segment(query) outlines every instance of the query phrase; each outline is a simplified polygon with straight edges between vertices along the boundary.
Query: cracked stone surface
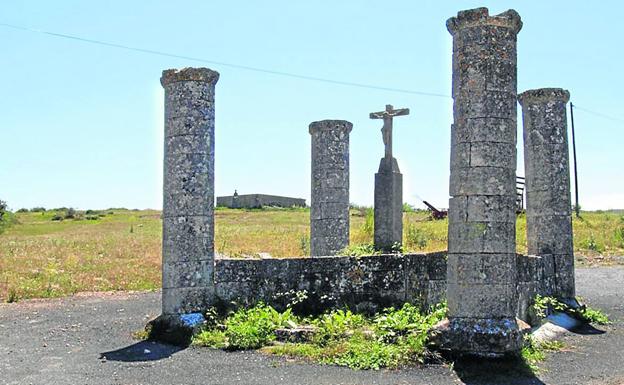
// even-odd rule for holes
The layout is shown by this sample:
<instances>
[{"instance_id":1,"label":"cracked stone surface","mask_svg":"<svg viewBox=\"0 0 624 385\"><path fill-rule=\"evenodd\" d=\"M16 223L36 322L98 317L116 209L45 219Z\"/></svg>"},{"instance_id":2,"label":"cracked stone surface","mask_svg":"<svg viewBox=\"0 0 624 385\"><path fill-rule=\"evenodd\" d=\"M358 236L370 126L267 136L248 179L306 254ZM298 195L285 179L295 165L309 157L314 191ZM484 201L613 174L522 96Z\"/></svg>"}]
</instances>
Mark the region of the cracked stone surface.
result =
<instances>
[{"instance_id":1,"label":"cracked stone surface","mask_svg":"<svg viewBox=\"0 0 624 385\"><path fill-rule=\"evenodd\" d=\"M163 281L162 314L179 314L205 310L211 303L215 293L214 280L214 114L214 101L215 85L219 78L219 73L206 68L186 68L179 70L173 69L163 71L161 83L165 90L164 178L163 191Z\"/></svg>"},{"instance_id":2,"label":"cracked stone surface","mask_svg":"<svg viewBox=\"0 0 624 385\"><path fill-rule=\"evenodd\" d=\"M449 318L446 324L441 326L445 347L457 352L484 355L518 351L522 344L523 328L515 317L518 308L517 283L517 260L515 252L516 100L517 87L516 37L523 24L519 16L513 9L491 17L486 7L461 12L447 21L447 27L453 38L453 74L454 122L451 128L451 149L448 260L447 266Z\"/></svg>"},{"instance_id":3,"label":"cracked stone surface","mask_svg":"<svg viewBox=\"0 0 624 385\"><path fill-rule=\"evenodd\" d=\"M566 105L569 99L569 91L558 88L542 88L523 92L517 98L522 107L526 188L527 241L529 254L549 257L553 259L554 267L552 279L545 281L542 289L545 294L565 298L573 298L575 294L573 242L571 211L570 174L567 129ZM552 282L554 286L549 286L547 282Z\"/></svg>"},{"instance_id":4,"label":"cracked stone surface","mask_svg":"<svg viewBox=\"0 0 624 385\"><path fill-rule=\"evenodd\" d=\"M311 136L311 183L311 202L310 219L311 225L310 248L311 256L326 256L335 255L349 244L349 135L352 129L352 123L342 120L325 120L314 122L309 125L309 132Z\"/></svg>"}]
</instances>

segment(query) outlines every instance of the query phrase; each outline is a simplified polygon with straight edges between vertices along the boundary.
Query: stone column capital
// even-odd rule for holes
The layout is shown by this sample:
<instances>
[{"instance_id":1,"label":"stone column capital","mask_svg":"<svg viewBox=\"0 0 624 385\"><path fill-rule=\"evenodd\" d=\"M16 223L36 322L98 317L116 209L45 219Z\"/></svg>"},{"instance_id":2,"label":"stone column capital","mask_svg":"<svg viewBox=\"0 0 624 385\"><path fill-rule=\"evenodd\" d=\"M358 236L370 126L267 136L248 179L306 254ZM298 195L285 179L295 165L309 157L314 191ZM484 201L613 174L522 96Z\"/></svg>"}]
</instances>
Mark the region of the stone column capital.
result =
<instances>
[{"instance_id":1,"label":"stone column capital","mask_svg":"<svg viewBox=\"0 0 624 385\"><path fill-rule=\"evenodd\" d=\"M342 130L347 132L345 133L350 133L352 129L353 125L351 122L344 120L324 120L320 121L316 121L309 124L309 133L312 134L319 131L329 131Z\"/></svg>"},{"instance_id":2,"label":"stone column capital","mask_svg":"<svg viewBox=\"0 0 624 385\"><path fill-rule=\"evenodd\" d=\"M561 102L566 103L569 101L570 95L568 91L564 89L560 88L542 88L529 90L523 92L518 95L518 101L521 106L551 102Z\"/></svg>"},{"instance_id":3,"label":"stone column capital","mask_svg":"<svg viewBox=\"0 0 624 385\"><path fill-rule=\"evenodd\" d=\"M498 15L490 16L487 8L477 8L475 9L467 10L458 12L457 16L449 18L446 23L447 28L451 35L455 35L458 30L471 27L488 25L508 28L517 34L521 29L523 24L519 15L515 10L511 9L504 12Z\"/></svg>"},{"instance_id":4,"label":"stone column capital","mask_svg":"<svg viewBox=\"0 0 624 385\"><path fill-rule=\"evenodd\" d=\"M198 68L187 67L180 69L170 69L162 71L162 76L160 80L162 86L165 87L170 84L177 82L190 81L202 82L209 83L213 85L216 84L219 79L219 73L211 69L202 67Z\"/></svg>"}]
</instances>

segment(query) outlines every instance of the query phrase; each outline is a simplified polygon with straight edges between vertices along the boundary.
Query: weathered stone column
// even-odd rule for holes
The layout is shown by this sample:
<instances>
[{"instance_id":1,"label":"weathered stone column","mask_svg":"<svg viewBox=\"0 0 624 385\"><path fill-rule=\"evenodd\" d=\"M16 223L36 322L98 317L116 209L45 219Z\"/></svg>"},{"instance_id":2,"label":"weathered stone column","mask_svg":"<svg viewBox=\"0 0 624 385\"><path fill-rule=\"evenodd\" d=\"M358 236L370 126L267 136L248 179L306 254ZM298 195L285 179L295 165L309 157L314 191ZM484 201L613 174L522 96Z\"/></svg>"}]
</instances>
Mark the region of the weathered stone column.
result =
<instances>
[{"instance_id":1,"label":"weathered stone column","mask_svg":"<svg viewBox=\"0 0 624 385\"><path fill-rule=\"evenodd\" d=\"M162 73L161 83L165 90L165 129L163 215L163 294L162 311L164 315L200 312L213 304L215 292L214 279L214 103L215 85L219 78L219 73L206 68L185 68L181 70L167 70Z\"/></svg>"},{"instance_id":2,"label":"weathered stone column","mask_svg":"<svg viewBox=\"0 0 624 385\"><path fill-rule=\"evenodd\" d=\"M452 145L451 152L448 255L447 276L448 321L442 328L445 347L456 352L492 356L520 350L523 341L521 329L515 317L517 303L516 284L515 215L516 125L516 37L523 24L519 16L513 9L496 16L490 16L486 7L462 12L447 21L447 27L453 38L453 76L454 122L451 128Z\"/></svg>"},{"instance_id":3,"label":"weathered stone column","mask_svg":"<svg viewBox=\"0 0 624 385\"><path fill-rule=\"evenodd\" d=\"M310 247L312 256L323 256L334 255L349 244L349 134L352 129L352 123L342 120L325 120L310 123L309 130L312 138L311 158L311 209L310 214L311 228Z\"/></svg>"},{"instance_id":4,"label":"weathered stone column","mask_svg":"<svg viewBox=\"0 0 624 385\"><path fill-rule=\"evenodd\" d=\"M375 175L374 194L374 244L376 249L386 252L390 252L394 250L396 246L402 246L403 226L403 210L402 177L396 159L385 157L381 159L378 171Z\"/></svg>"},{"instance_id":5,"label":"weathered stone column","mask_svg":"<svg viewBox=\"0 0 624 385\"><path fill-rule=\"evenodd\" d=\"M557 88L545 88L526 91L517 97L522 107L525 169L527 202L526 210L528 254L542 256L545 267L552 266L553 270L545 269L544 295L551 295L568 300L573 300L575 295L573 240L571 212L570 178L566 107L569 97L568 91Z\"/></svg>"}]
</instances>

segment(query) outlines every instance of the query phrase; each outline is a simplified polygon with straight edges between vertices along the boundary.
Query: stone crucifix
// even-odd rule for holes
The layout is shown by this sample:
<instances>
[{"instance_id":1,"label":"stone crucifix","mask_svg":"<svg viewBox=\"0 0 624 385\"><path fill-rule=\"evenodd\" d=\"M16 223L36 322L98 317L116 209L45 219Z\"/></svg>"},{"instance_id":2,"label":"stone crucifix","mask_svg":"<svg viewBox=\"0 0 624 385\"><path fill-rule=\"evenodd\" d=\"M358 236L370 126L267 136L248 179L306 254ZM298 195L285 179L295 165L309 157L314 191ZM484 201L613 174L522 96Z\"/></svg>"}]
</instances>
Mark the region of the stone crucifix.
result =
<instances>
[{"instance_id":1,"label":"stone crucifix","mask_svg":"<svg viewBox=\"0 0 624 385\"><path fill-rule=\"evenodd\" d=\"M391 159L392 159L392 139L393 117L398 116L409 115L409 108L394 109L392 105L386 105L385 111L375 112L369 115L370 119L383 119L384 123L382 129L381 129L383 141L385 146L385 157Z\"/></svg>"}]
</instances>

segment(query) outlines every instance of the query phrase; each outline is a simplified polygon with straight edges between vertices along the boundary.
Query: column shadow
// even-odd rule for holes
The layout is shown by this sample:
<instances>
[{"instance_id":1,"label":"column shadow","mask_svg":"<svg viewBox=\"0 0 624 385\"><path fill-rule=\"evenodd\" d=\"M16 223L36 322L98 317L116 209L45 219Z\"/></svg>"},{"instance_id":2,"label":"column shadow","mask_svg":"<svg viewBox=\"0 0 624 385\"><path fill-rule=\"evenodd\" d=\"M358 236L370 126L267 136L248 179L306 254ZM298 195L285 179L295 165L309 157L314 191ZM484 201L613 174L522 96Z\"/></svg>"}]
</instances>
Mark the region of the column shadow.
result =
<instances>
[{"instance_id":1,"label":"column shadow","mask_svg":"<svg viewBox=\"0 0 624 385\"><path fill-rule=\"evenodd\" d=\"M155 361L167 358L180 351L186 348L162 343L150 340L145 341L141 341L126 347L111 351L100 353L100 359L105 359L110 361L133 362Z\"/></svg>"},{"instance_id":2,"label":"column shadow","mask_svg":"<svg viewBox=\"0 0 624 385\"><path fill-rule=\"evenodd\" d=\"M453 365L453 369L462 382L468 385L488 385L492 384L519 385L545 385L545 383L537 377L532 369L527 365L525 361L518 357L509 357L497 359L485 359L481 357L463 357L455 359Z\"/></svg>"}]
</instances>

